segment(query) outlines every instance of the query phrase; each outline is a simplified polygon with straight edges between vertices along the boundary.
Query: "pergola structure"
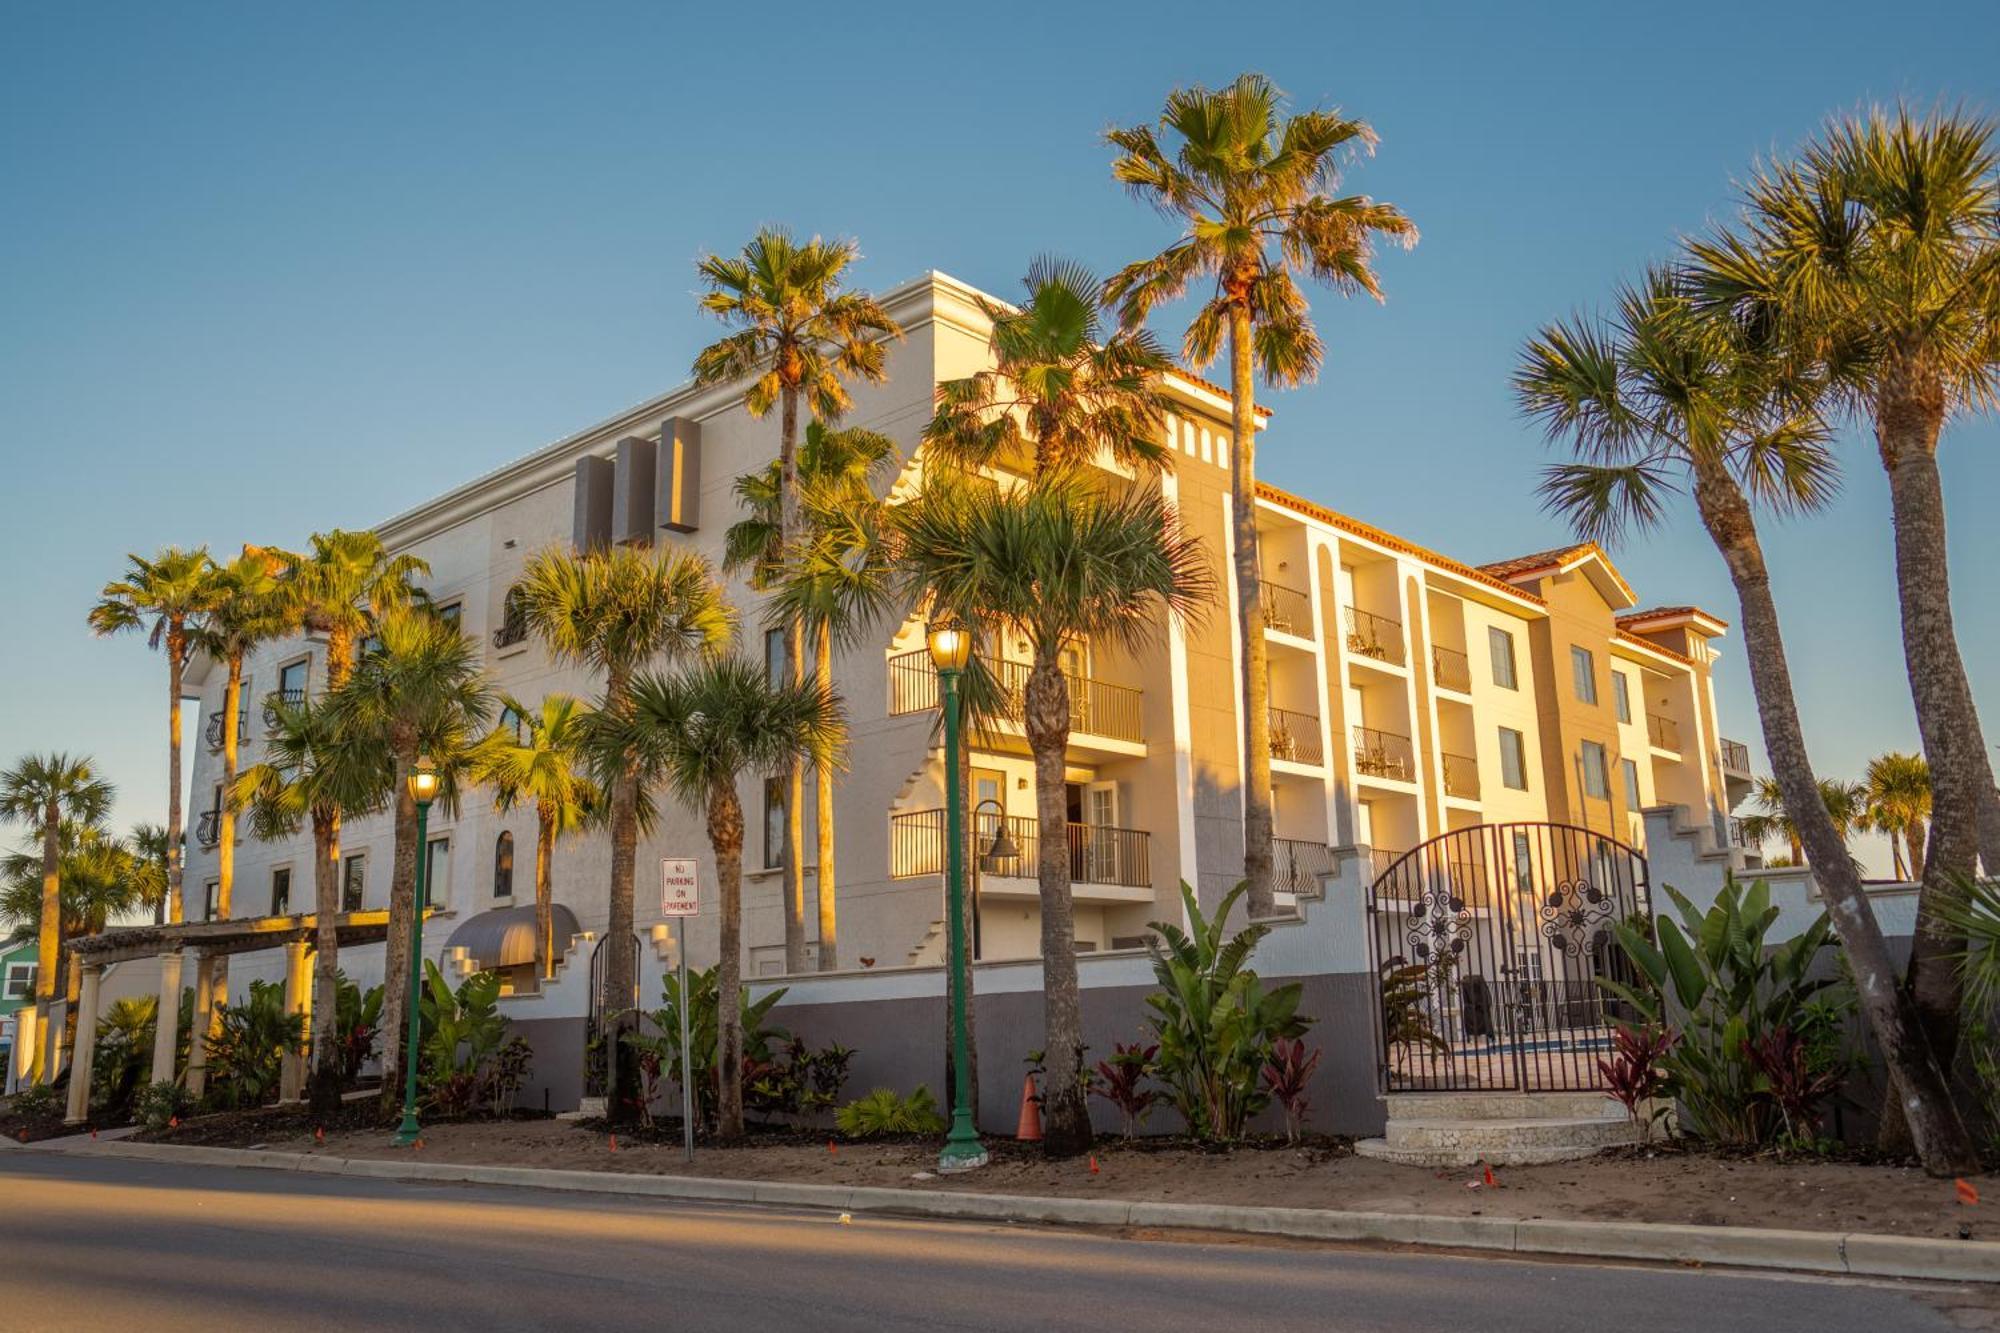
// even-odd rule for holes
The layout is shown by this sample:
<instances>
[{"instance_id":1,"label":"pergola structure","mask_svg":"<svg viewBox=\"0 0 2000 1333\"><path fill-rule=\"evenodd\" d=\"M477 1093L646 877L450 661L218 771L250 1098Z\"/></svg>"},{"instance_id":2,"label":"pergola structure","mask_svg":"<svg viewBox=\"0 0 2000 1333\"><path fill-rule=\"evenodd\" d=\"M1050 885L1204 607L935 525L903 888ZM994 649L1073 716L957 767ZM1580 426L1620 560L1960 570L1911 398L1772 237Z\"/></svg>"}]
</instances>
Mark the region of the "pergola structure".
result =
<instances>
[{"instance_id":1,"label":"pergola structure","mask_svg":"<svg viewBox=\"0 0 2000 1333\"><path fill-rule=\"evenodd\" d=\"M108 965L151 957L160 961L156 1031L152 1065L154 1079L173 1077L177 1040L177 1016L186 960L191 954L195 963L195 1006L187 1071L187 1090L198 1097L205 1088L208 1033L215 1003L214 961L231 955L283 948L285 952L285 998L287 1012L310 1018L312 995L310 957L319 927L316 913L125 927L69 942L80 971L76 1030L65 1121L80 1125L88 1116L101 978ZM339 948L384 941L387 935L388 911L380 909L343 913L334 920ZM281 1070L280 1101L302 1099L306 1080L305 1053L287 1053ZM48 1027L53 1034L63 1032L66 1000L58 999L51 1008Z\"/></svg>"}]
</instances>

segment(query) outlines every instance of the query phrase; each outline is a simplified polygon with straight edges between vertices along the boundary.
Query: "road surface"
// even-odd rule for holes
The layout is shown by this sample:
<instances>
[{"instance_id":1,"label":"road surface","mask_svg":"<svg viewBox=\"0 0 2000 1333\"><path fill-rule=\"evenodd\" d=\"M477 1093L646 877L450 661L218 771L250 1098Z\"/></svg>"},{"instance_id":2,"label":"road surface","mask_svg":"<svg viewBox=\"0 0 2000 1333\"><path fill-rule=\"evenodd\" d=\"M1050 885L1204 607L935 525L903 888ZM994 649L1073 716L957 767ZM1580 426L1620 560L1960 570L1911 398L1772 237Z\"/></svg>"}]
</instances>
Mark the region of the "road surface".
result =
<instances>
[{"instance_id":1,"label":"road surface","mask_svg":"<svg viewBox=\"0 0 2000 1333\"><path fill-rule=\"evenodd\" d=\"M0 1150L0 1329L464 1329L882 1330L887 1329L1392 1330L1452 1329L1482 1333L1691 1329L1875 1333L2000 1328L2000 1303L1990 1291L1609 1265L1541 1263L1355 1248L1116 1236L1097 1232L859 1217L846 1226L824 1213L144 1163Z\"/></svg>"}]
</instances>

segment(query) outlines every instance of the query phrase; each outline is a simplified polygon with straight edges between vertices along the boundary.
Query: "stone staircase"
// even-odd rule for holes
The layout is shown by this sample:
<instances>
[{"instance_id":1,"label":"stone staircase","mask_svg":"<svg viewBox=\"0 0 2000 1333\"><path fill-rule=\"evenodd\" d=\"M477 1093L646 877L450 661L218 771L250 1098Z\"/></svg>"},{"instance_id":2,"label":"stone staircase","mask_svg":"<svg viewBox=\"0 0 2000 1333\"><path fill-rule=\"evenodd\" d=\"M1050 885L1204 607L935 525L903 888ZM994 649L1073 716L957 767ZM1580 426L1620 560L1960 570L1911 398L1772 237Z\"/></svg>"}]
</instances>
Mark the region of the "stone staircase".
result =
<instances>
[{"instance_id":1,"label":"stone staircase","mask_svg":"<svg viewBox=\"0 0 2000 1333\"><path fill-rule=\"evenodd\" d=\"M1483 1162L1495 1165L1524 1165L1586 1158L1610 1148L1641 1142L1641 1131L1618 1102L1600 1092L1554 1093L1458 1092L1388 1095L1385 1137L1356 1142L1356 1154L1412 1166L1441 1167L1468 1166Z\"/></svg>"}]
</instances>

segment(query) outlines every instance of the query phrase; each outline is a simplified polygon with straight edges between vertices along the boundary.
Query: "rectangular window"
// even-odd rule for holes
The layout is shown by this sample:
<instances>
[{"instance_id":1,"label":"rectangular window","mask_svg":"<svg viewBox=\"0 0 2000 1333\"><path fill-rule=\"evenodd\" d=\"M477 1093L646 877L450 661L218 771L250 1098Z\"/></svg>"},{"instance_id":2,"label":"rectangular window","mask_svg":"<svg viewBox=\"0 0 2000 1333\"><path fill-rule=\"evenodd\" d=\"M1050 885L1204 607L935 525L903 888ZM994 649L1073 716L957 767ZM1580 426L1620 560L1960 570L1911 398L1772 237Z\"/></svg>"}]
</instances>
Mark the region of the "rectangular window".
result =
<instances>
[{"instance_id":1,"label":"rectangular window","mask_svg":"<svg viewBox=\"0 0 2000 1333\"><path fill-rule=\"evenodd\" d=\"M1629 681L1626 673L1614 669L1611 673L1616 714L1619 723L1631 723L1632 715L1629 688Z\"/></svg>"},{"instance_id":2,"label":"rectangular window","mask_svg":"<svg viewBox=\"0 0 2000 1333\"><path fill-rule=\"evenodd\" d=\"M1574 692L1577 699L1585 704L1594 705L1598 703L1593 654L1589 650L1572 645L1572 657Z\"/></svg>"},{"instance_id":3,"label":"rectangular window","mask_svg":"<svg viewBox=\"0 0 2000 1333\"><path fill-rule=\"evenodd\" d=\"M1636 811L1641 805L1638 768L1633 759L1625 758L1620 761L1621 775L1627 808Z\"/></svg>"},{"instance_id":4,"label":"rectangular window","mask_svg":"<svg viewBox=\"0 0 2000 1333\"><path fill-rule=\"evenodd\" d=\"M349 854L345 859L342 870L341 908L343 912L352 912L361 910L364 901L366 866L366 852Z\"/></svg>"},{"instance_id":5,"label":"rectangular window","mask_svg":"<svg viewBox=\"0 0 2000 1333\"><path fill-rule=\"evenodd\" d=\"M785 802L785 779L781 777L766 778L764 786L764 819L763 866L766 870L783 866L787 829Z\"/></svg>"},{"instance_id":6,"label":"rectangular window","mask_svg":"<svg viewBox=\"0 0 2000 1333\"><path fill-rule=\"evenodd\" d=\"M1489 627L1489 643L1492 679L1497 688L1518 689L1518 683L1514 653L1514 637L1509 631L1496 627Z\"/></svg>"},{"instance_id":7,"label":"rectangular window","mask_svg":"<svg viewBox=\"0 0 2000 1333\"><path fill-rule=\"evenodd\" d=\"M1524 734L1518 730L1502 727L1499 731L1501 766L1501 778L1503 786L1516 790L1527 791L1527 786Z\"/></svg>"},{"instance_id":8,"label":"rectangular window","mask_svg":"<svg viewBox=\"0 0 2000 1333\"><path fill-rule=\"evenodd\" d=\"M425 870L425 904L441 910L449 904L451 840L449 836L439 836L428 840Z\"/></svg>"},{"instance_id":9,"label":"rectangular window","mask_svg":"<svg viewBox=\"0 0 2000 1333\"><path fill-rule=\"evenodd\" d=\"M782 629L771 629L766 632L764 640L764 652L767 681L776 684L788 683L786 631Z\"/></svg>"},{"instance_id":10,"label":"rectangular window","mask_svg":"<svg viewBox=\"0 0 2000 1333\"><path fill-rule=\"evenodd\" d=\"M1581 762L1585 794L1589 797L1600 799L1609 799L1609 786L1606 748L1601 742L1585 740L1581 744Z\"/></svg>"},{"instance_id":11,"label":"rectangular window","mask_svg":"<svg viewBox=\"0 0 2000 1333\"><path fill-rule=\"evenodd\" d=\"M463 607L461 601L453 601L436 608L436 616L455 627L460 625L462 621Z\"/></svg>"},{"instance_id":12,"label":"rectangular window","mask_svg":"<svg viewBox=\"0 0 2000 1333\"><path fill-rule=\"evenodd\" d=\"M4 993L0 998L16 1000L29 998L33 995L38 962L17 962L8 965L5 980Z\"/></svg>"},{"instance_id":13,"label":"rectangular window","mask_svg":"<svg viewBox=\"0 0 2000 1333\"><path fill-rule=\"evenodd\" d=\"M298 704L304 700L308 683L309 659L302 658L281 668L278 681L278 694L286 704Z\"/></svg>"},{"instance_id":14,"label":"rectangular window","mask_svg":"<svg viewBox=\"0 0 2000 1333\"><path fill-rule=\"evenodd\" d=\"M206 883L204 893L203 921L213 921L217 919L217 915L219 891L219 881L212 880Z\"/></svg>"},{"instance_id":15,"label":"rectangular window","mask_svg":"<svg viewBox=\"0 0 2000 1333\"><path fill-rule=\"evenodd\" d=\"M289 905L291 881L291 871L289 867L278 867L272 871L270 915L281 916L289 915Z\"/></svg>"}]
</instances>

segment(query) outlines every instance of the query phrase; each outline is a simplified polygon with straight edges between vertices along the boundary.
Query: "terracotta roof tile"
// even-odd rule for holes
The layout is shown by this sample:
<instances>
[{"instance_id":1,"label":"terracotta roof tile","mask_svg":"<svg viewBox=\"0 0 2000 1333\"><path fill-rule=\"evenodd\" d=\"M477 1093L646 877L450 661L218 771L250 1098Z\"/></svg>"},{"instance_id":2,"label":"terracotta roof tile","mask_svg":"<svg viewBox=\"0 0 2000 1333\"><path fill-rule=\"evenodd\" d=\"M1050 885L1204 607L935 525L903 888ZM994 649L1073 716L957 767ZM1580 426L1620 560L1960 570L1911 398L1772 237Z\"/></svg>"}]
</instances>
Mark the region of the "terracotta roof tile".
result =
<instances>
[{"instance_id":1,"label":"terracotta roof tile","mask_svg":"<svg viewBox=\"0 0 2000 1333\"><path fill-rule=\"evenodd\" d=\"M1257 489L1259 497L1352 534L1431 563L1457 575L1487 585L1534 604L1545 604L1542 598L1480 568L1471 566L1266 483L1258 482Z\"/></svg>"},{"instance_id":2,"label":"terracotta roof tile","mask_svg":"<svg viewBox=\"0 0 2000 1333\"><path fill-rule=\"evenodd\" d=\"M1532 571L1537 571L1560 565L1576 554L1591 549L1593 543L1574 543L1566 546L1523 555L1500 561L1482 564L1477 568L1497 578L1510 580Z\"/></svg>"}]
</instances>

